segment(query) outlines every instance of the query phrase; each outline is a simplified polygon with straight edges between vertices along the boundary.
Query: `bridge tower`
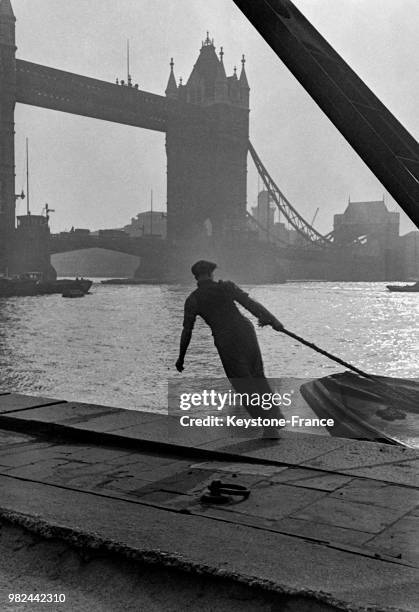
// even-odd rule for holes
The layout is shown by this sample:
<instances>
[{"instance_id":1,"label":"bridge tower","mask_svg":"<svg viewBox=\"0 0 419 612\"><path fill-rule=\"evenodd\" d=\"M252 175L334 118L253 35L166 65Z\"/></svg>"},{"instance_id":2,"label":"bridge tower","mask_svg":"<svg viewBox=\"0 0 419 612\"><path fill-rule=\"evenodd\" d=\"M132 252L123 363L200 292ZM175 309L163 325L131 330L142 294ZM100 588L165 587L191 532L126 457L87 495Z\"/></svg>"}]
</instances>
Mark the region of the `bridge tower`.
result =
<instances>
[{"instance_id":1,"label":"bridge tower","mask_svg":"<svg viewBox=\"0 0 419 612\"><path fill-rule=\"evenodd\" d=\"M45 278L56 278L56 273L50 262L48 219L39 215L27 215L19 217L18 228L15 227L15 210L16 206L15 187L15 155L14 132L14 113L16 101L16 69L15 18L10 0L0 0L0 273L6 272L13 274L35 271L43 273Z\"/></svg>"},{"instance_id":2,"label":"bridge tower","mask_svg":"<svg viewBox=\"0 0 419 612\"><path fill-rule=\"evenodd\" d=\"M0 92L0 273L5 271L9 267L11 250L13 243L15 228L15 192L14 139L14 114L16 95L16 81L15 58L16 51L15 38L15 19L10 0L0 0L0 81L1 85Z\"/></svg>"},{"instance_id":3,"label":"bridge tower","mask_svg":"<svg viewBox=\"0 0 419 612\"><path fill-rule=\"evenodd\" d=\"M239 78L236 68L231 76L226 75L223 60L223 48L217 55L214 43L207 33L196 62L186 84L176 83L172 59L170 74L165 95L175 101L180 111L169 117L166 134L167 172L167 232L168 242L184 254L188 261L197 256L210 256L211 249L219 253L222 244L231 243L234 235L243 235L246 225L246 200L247 158L249 131L249 87L246 75L244 55ZM197 107L197 114L193 112L193 104Z\"/></svg>"}]
</instances>

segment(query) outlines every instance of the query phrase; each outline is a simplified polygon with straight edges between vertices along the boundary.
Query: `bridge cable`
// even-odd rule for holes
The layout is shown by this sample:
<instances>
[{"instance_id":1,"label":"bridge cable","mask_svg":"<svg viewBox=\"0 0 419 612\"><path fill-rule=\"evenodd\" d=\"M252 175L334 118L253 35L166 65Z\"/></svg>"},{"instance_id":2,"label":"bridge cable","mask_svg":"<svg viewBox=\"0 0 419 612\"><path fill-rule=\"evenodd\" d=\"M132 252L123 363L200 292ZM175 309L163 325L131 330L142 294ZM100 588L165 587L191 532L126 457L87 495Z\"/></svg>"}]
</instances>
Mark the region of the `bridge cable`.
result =
<instances>
[{"instance_id":1,"label":"bridge cable","mask_svg":"<svg viewBox=\"0 0 419 612\"><path fill-rule=\"evenodd\" d=\"M298 233L304 237L306 241L316 246L323 248L333 245L332 239L329 235L325 236L320 233L305 220L291 204L278 187L266 169L250 141L248 142L249 151L254 162L259 175L261 177L266 189L280 211L286 218L290 224Z\"/></svg>"}]
</instances>

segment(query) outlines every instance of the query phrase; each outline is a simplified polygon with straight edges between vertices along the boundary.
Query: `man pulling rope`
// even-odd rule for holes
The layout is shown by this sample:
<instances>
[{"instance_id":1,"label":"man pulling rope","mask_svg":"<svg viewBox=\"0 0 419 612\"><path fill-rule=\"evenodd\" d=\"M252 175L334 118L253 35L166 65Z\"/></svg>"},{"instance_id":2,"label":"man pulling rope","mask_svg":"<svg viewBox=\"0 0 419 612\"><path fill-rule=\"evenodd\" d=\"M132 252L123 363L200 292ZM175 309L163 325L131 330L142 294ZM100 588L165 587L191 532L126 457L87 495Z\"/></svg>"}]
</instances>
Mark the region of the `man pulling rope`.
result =
<instances>
[{"instance_id":1,"label":"man pulling rope","mask_svg":"<svg viewBox=\"0 0 419 612\"><path fill-rule=\"evenodd\" d=\"M200 316L211 329L216 347L226 374L236 392L251 395L256 394L260 396L265 393L272 395L272 390L265 376L262 357L254 327L248 318L241 314L235 302L240 304L258 319L260 326L269 325L278 331L284 330L282 324L267 309L230 281L214 281L214 271L217 266L212 262L201 260L192 265L191 271L197 281L198 288L191 293L185 302L183 328L178 359L175 368L181 373L184 369L184 360L191 339L196 317ZM265 417L281 419L283 415L278 407L272 404L268 412L246 402L244 406L252 417ZM278 438L278 428L265 427L263 436L269 438Z\"/></svg>"}]
</instances>

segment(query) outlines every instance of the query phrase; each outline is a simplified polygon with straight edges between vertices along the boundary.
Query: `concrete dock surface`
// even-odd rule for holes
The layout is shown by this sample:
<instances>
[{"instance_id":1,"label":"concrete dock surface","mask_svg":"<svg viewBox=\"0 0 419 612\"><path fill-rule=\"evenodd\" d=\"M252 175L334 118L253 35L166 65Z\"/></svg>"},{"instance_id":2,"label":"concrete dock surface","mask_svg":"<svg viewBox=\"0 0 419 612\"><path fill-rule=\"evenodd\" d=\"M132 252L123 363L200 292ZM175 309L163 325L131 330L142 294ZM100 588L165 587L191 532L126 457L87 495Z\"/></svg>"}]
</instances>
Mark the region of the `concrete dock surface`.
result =
<instances>
[{"instance_id":1,"label":"concrete dock surface","mask_svg":"<svg viewBox=\"0 0 419 612\"><path fill-rule=\"evenodd\" d=\"M14 394L0 394L0 492L1 544L4 553L0 568L0 610L30 609L28 603L7 607L7 592L68 592L66 604L48 604L48 610L308 610L419 610L418 452L412 449L370 442L284 431L279 440L243 439L212 430L187 432L171 426L169 416ZM206 504L200 499L213 480L246 486L251 492L247 500L239 497L224 505Z\"/></svg>"}]
</instances>

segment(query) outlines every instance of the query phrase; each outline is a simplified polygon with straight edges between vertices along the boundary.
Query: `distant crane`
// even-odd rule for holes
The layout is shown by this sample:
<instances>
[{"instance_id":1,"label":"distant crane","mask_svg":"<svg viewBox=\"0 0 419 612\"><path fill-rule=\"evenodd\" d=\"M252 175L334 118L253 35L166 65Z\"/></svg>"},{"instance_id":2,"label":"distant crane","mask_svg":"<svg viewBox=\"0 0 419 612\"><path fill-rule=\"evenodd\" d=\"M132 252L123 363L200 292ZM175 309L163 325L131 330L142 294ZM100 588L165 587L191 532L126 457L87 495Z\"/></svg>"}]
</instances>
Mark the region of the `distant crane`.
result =
<instances>
[{"instance_id":1,"label":"distant crane","mask_svg":"<svg viewBox=\"0 0 419 612\"><path fill-rule=\"evenodd\" d=\"M314 222L316 218L319 211L319 207L318 206L314 214L314 215L310 224L312 227L314 224Z\"/></svg>"}]
</instances>

